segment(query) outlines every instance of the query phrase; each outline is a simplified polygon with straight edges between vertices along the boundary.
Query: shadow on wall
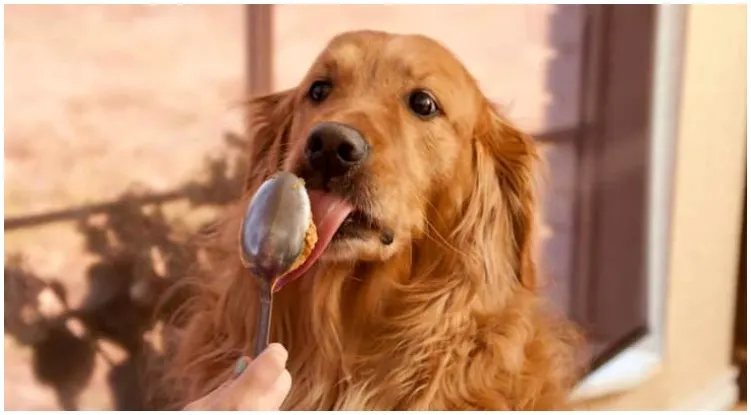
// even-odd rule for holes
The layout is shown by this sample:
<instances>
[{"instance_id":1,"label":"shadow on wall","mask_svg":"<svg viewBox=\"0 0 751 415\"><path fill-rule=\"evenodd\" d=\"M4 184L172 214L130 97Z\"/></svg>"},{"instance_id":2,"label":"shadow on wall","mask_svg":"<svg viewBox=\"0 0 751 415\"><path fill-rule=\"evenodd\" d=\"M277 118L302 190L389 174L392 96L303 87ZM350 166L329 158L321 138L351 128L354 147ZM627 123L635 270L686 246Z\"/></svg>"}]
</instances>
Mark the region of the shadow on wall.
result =
<instances>
[{"instance_id":1,"label":"shadow on wall","mask_svg":"<svg viewBox=\"0 0 751 415\"><path fill-rule=\"evenodd\" d=\"M64 285L56 279L44 280L31 273L20 256L7 256L5 268L5 331L21 344L32 348L32 370L38 381L53 388L61 409L78 410L77 399L92 379L97 353L105 360L109 367L107 379L114 398L113 410L136 410L155 409L161 406L158 397L147 397L145 385L148 380L145 363L159 363L162 350L162 324L185 299L188 293L179 293L157 310L160 298L186 271L186 265L194 262L199 252L196 245L190 243L188 225L179 221L168 221L159 197L145 197L132 192L124 195L99 213L91 213L90 207L69 211L65 215L49 214L40 217L77 220L77 229L85 238L87 251L98 258L87 270L88 291L82 304L76 308L69 308ZM207 161L208 180L189 183L176 192L189 201L191 207L222 207L235 200L244 178L244 139L228 133L225 137L229 150L227 158ZM101 346L103 341L116 345L125 355L125 359L117 359ZM21 218L17 221L37 225L38 219Z\"/></svg>"}]
</instances>

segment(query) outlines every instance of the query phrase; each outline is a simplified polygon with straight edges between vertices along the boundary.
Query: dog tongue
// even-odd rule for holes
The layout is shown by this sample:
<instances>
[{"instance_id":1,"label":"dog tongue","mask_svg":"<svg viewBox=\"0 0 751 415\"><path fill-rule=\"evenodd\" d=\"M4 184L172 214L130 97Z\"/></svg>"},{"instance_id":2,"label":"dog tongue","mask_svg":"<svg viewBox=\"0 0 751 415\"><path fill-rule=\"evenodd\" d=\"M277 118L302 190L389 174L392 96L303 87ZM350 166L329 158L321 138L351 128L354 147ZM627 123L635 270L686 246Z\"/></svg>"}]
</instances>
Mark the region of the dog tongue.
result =
<instances>
[{"instance_id":1,"label":"dog tongue","mask_svg":"<svg viewBox=\"0 0 751 415\"><path fill-rule=\"evenodd\" d=\"M308 193L310 201L313 220L317 231L317 242L311 253L302 265L290 273L285 275L275 284L274 291L277 291L290 282L296 279L306 272L317 260L322 254L331 241L334 235L348 215L355 209L341 197L325 192L314 190L309 190Z\"/></svg>"}]
</instances>

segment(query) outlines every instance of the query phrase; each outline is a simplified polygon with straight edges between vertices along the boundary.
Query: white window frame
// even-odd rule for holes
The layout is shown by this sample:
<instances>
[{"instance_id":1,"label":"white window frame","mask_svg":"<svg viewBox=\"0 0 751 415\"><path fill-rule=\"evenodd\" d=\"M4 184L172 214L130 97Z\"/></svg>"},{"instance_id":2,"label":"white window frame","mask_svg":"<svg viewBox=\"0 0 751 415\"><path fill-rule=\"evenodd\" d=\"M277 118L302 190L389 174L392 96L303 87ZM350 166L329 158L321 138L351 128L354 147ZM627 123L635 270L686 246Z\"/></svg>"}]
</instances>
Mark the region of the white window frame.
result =
<instances>
[{"instance_id":1,"label":"white window frame","mask_svg":"<svg viewBox=\"0 0 751 415\"><path fill-rule=\"evenodd\" d=\"M570 397L574 401L581 401L627 391L644 383L658 373L664 359L665 329L665 316L670 238L673 186L675 143L677 134L683 65L685 20L687 5L658 5L654 57L651 108L651 125L649 135L649 148L647 214L647 239L645 246L648 307L647 336L618 354L580 381Z\"/></svg>"}]
</instances>

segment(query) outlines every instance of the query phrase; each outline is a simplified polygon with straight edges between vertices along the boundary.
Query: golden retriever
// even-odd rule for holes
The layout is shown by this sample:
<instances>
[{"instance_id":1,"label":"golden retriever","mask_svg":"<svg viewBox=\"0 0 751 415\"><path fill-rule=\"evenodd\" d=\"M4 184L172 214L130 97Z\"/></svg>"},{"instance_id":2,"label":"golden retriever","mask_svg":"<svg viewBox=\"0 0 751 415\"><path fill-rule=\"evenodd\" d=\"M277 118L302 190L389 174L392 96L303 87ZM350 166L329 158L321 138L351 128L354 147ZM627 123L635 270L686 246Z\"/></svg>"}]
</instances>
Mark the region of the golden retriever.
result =
<instances>
[{"instance_id":1,"label":"golden retriever","mask_svg":"<svg viewBox=\"0 0 751 415\"><path fill-rule=\"evenodd\" d=\"M320 251L302 277L288 284L275 296L271 337L288 348L293 385L283 408L303 410L535 410L564 408L576 375L577 335L568 322L548 311L539 293L534 251L536 146L533 140L506 121L480 92L475 80L452 54L435 41L423 36L361 31L341 34L330 41L297 87L252 100L248 179L243 196L213 233L208 275L193 280L196 294L186 309L187 322L179 333L165 379L177 408L206 394L230 376L234 360L249 353L253 342L257 293L255 281L240 264L238 234L244 210L256 188L276 171L288 170L304 178L315 208L333 212L328 223L318 223Z\"/></svg>"}]
</instances>

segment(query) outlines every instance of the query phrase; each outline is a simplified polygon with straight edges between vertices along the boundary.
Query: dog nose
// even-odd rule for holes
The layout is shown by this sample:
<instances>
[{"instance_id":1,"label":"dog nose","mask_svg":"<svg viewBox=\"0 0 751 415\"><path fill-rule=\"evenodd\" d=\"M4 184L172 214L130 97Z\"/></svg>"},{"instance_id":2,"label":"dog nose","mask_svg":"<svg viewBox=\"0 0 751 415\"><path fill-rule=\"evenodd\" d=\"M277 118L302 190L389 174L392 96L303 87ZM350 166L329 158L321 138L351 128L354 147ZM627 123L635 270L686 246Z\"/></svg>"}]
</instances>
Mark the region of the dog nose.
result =
<instances>
[{"instance_id":1,"label":"dog nose","mask_svg":"<svg viewBox=\"0 0 751 415\"><path fill-rule=\"evenodd\" d=\"M343 175L364 162L369 152L369 145L358 131L346 125L332 122L326 122L315 125L308 138L305 154L310 166L317 171L322 173L329 177L335 177Z\"/></svg>"}]
</instances>

